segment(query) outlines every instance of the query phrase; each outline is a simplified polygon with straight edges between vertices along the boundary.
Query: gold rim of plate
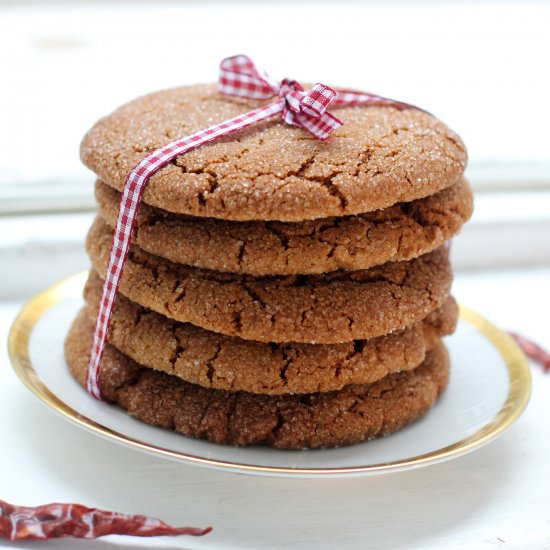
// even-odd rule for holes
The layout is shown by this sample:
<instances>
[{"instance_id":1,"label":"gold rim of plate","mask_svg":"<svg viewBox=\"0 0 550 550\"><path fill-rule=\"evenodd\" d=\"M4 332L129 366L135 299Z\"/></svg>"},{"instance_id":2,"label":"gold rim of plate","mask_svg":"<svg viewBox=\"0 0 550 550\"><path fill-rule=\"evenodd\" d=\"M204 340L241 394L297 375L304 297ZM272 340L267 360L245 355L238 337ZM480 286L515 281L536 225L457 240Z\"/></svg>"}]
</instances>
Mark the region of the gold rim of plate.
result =
<instances>
[{"instance_id":1,"label":"gold rim of plate","mask_svg":"<svg viewBox=\"0 0 550 550\"><path fill-rule=\"evenodd\" d=\"M246 464L206 458L164 448L132 438L101 425L72 409L47 388L35 371L29 356L29 340L37 321L52 307L60 302L80 296L87 275L87 270L67 278L52 286L33 298L25 305L12 325L8 339L9 356L13 367L19 378L34 395L53 410L69 420L101 436L147 452L186 462L243 472L292 475L334 475L372 473L412 468L438 462L461 455L480 447L499 436L521 415L529 400L531 389L531 378L527 358L511 337L471 309L460 305L460 319L473 327L482 334L495 346L507 367L510 385L506 400L494 418L474 434L450 445L425 454L390 462L360 466L333 468L292 468Z\"/></svg>"}]
</instances>

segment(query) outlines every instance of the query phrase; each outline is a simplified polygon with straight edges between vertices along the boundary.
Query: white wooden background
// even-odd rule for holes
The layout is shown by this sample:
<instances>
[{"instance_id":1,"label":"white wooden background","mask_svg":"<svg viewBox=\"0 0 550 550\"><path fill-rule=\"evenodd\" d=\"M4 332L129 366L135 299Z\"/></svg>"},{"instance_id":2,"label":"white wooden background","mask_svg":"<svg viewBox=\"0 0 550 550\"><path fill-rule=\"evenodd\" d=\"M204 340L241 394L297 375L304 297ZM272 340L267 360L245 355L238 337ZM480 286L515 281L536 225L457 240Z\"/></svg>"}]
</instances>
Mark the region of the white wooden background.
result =
<instances>
[{"instance_id":1,"label":"white wooden background","mask_svg":"<svg viewBox=\"0 0 550 550\"><path fill-rule=\"evenodd\" d=\"M496 175L500 183L511 178L517 183L527 178L550 185L550 157L547 134L550 123L550 76L548 70L550 3L541 1L359 1L232 1L130 2L37 2L0 0L0 184L48 182L50 187L91 181L92 177L79 163L78 148L82 134L99 118L131 98L161 88L215 80L221 58L246 52L277 77L291 76L305 82L320 81L340 87L358 87L426 107L462 135L469 149L476 182L494 178L494 164L511 163Z\"/></svg>"},{"instance_id":2,"label":"white wooden background","mask_svg":"<svg viewBox=\"0 0 550 550\"><path fill-rule=\"evenodd\" d=\"M290 75L306 81L319 81L370 90L425 106L462 134L471 155L467 174L478 192L474 218L455 247L455 264L460 268L550 265L550 153L547 130L550 125L550 72L546 70L550 41L550 3L530 1L512 2L406 1L278 1L252 2L196 1L143 3L0 1L0 266L21 265L17 270L0 269L0 296L26 296L39 286L81 266L85 262L81 244L90 215L41 216L15 221L1 213L89 209L93 208L93 175L79 163L78 147L83 133L99 118L130 98L161 88L215 79L221 57L246 51L278 77ZM41 262L41 280L36 278L32 266ZM325 34L330 37L325 47L318 38Z\"/></svg>"}]
</instances>

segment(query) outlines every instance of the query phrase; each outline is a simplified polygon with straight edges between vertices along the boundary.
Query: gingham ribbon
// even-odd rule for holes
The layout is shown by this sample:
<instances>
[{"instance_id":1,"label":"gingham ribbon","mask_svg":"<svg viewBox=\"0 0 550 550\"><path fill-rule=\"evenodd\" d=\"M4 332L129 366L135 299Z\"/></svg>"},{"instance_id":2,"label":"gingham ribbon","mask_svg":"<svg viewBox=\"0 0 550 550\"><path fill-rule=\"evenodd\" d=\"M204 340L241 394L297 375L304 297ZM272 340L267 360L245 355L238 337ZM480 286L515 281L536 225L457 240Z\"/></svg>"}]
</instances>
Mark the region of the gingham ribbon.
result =
<instances>
[{"instance_id":1,"label":"gingham ribbon","mask_svg":"<svg viewBox=\"0 0 550 550\"><path fill-rule=\"evenodd\" d=\"M327 139L334 130L342 126L342 122L327 111L329 106L346 106L362 104L386 105L401 108L416 108L411 105L368 93L345 90L336 91L322 84L317 84L307 93L297 81L289 79L278 82L257 66L246 56L240 55L223 60L220 66L219 93L254 100L265 100L278 96L277 100L257 109L171 142L144 157L128 174L122 195L101 298L86 376L87 391L97 399L102 399L99 383L100 367L111 317L130 244L134 225L143 192L150 178L173 159L204 144L272 117L280 113L286 123L303 128L321 140Z\"/></svg>"},{"instance_id":2,"label":"gingham ribbon","mask_svg":"<svg viewBox=\"0 0 550 550\"><path fill-rule=\"evenodd\" d=\"M512 337L522 350L528 357L542 366L545 373L550 373L550 353L536 343L522 335L515 332L507 332Z\"/></svg>"}]
</instances>

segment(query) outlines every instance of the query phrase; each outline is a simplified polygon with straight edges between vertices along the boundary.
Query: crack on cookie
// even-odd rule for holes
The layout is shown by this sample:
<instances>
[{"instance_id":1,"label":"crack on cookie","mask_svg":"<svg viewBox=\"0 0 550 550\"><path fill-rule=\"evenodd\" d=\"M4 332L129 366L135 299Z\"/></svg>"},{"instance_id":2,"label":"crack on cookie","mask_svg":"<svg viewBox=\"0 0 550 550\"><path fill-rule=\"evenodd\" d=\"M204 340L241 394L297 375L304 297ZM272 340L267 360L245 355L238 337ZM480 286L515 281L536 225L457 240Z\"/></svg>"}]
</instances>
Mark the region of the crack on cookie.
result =
<instances>
[{"instance_id":1,"label":"crack on cookie","mask_svg":"<svg viewBox=\"0 0 550 550\"><path fill-rule=\"evenodd\" d=\"M303 178L310 182L314 182L318 183L326 189L330 195L338 199L341 208L344 209L347 207L347 199L337 185L333 183L334 178L342 173L342 171L334 170L331 174L324 177L306 175L309 168L315 164L317 160L317 155L313 154L304 161L301 164L297 169L287 172L283 179L294 177Z\"/></svg>"},{"instance_id":2,"label":"crack on cookie","mask_svg":"<svg viewBox=\"0 0 550 550\"><path fill-rule=\"evenodd\" d=\"M242 240L238 240L238 251L236 256L237 260L238 265L242 265L246 247L246 242Z\"/></svg>"},{"instance_id":3,"label":"crack on cookie","mask_svg":"<svg viewBox=\"0 0 550 550\"><path fill-rule=\"evenodd\" d=\"M133 314L133 322L136 327L138 327L141 321L144 310L140 307L133 307L135 308L131 308L131 310ZM115 311L116 313L116 309L120 306L120 300L117 300L117 302L115 306Z\"/></svg>"},{"instance_id":4,"label":"crack on cookie","mask_svg":"<svg viewBox=\"0 0 550 550\"><path fill-rule=\"evenodd\" d=\"M180 340L175 329L178 327L174 327L173 331L173 335L175 338L177 343L169 359L169 362L171 366L171 374L173 374L175 370L176 363L180 358L181 354L186 351L186 347L182 345Z\"/></svg>"},{"instance_id":5,"label":"crack on cookie","mask_svg":"<svg viewBox=\"0 0 550 550\"><path fill-rule=\"evenodd\" d=\"M207 369L206 376L212 386L214 372L215 374L215 368L214 363L217 359L222 349L222 342L218 342L216 349L214 353L210 358L206 360L206 365Z\"/></svg>"},{"instance_id":6,"label":"crack on cookie","mask_svg":"<svg viewBox=\"0 0 550 550\"><path fill-rule=\"evenodd\" d=\"M133 239L148 252L166 257L179 263L195 265L197 269L234 270L245 275L248 271L257 276L269 276L270 266L264 264L256 251L262 250L262 242L265 238L277 259L275 270L297 269L302 260L300 250L305 246L307 255L312 246L324 245L317 253L328 264L322 271L332 271L339 268L354 269L354 259L359 253L361 262L372 257L374 241L381 239L384 231L399 241L398 246L379 251L380 260L375 256L372 262L409 260L411 256L429 252L456 233L471 214L472 207L471 192L464 180L434 195L408 203L400 203L388 208L365 214L296 223L274 222L229 222L214 219L200 220L191 216L171 214L143 204L135 228L152 227L158 224L177 230L181 223L183 239L191 239L190 248L170 245L164 253L160 244L166 242L166 231L160 226L154 235L148 232L141 237L141 230ZM111 228L116 221L116 206L121 195L103 183L98 183L96 190L100 207L100 215L104 217ZM227 239L227 245L219 255L214 248L211 254L203 254L211 247L217 248ZM363 266L358 265L355 269L367 269L371 267L370 262ZM271 235L279 241L280 248L269 239ZM345 238L348 225L352 231L351 237ZM253 244L252 255L248 254L248 244ZM193 249L193 242L198 242L199 250Z\"/></svg>"},{"instance_id":7,"label":"crack on cookie","mask_svg":"<svg viewBox=\"0 0 550 550\"><path fill-rule=\"evenodd\" d=\"M287 372L292 362L292 358L289 354L285 345L279 347L283 361L283 364L281 365L279 373L279 377L283 382L285 386L288 384L287 376Z\"/></svg>"},{"instance_id":8,"label":"crack on cookie","mask_svg":"<svg viewBox=\"0 0 550 550\"><path fill-rule=\"evenodd\" d=\"M218 160L209 162L201 167L190 170L184 162L184 157L182 154L169 162L180 169L182 174L192 174L205 176L209 187L206 189L198 191L197 196L198 203L201 207L206 208L209 199L220 186L219 176L216 172L214 167L222 164L226 164L231 161L233 163L241 159L250 150L246 147L238 153L231 156L227 153L221 156ZM240 142L237 138L235 141ZM224 199L221 199L224 207L223 203Z\"/></svg>"},{"instance_id":9,"label":"crack on cookie","mask_svg":"<svg viewBox=\"0 0 550 550\"><path fill-rule=\"evenodd\" d=\"M327 253L326 256L327 259L331 259L334 255L339 247L338 243L333 243L331 247ZM329 244L328 242L325 244Z\"/></svg>"},{"instance_id":10,"label":"crack on cookie","mask_svg":"<svg viewBox=\"0 0 550 550\"><path fill-rule=\"evenodd\" d=\"M352 341L353 347L351 351L347 354L344 360L344 364L349 364L350 361L356 357L362 354L367 343L367 340L359 340L357 339Z\"/></svg>"},{"instance_id":11,"label":"crack on cookie","mask_svg":"<svg viewBox=\"0 0 550 550\"><path fill-rule=\"evenodd\" d=\"M274 410L276 417L276 423L271 432L272 439L275 440L278 438L279 433L285 424L285 419L284 415L280 409L279 404L277 403Z\"/></svg>"},{"instance_id":12,"label":"crack on cookie","mask_svg":"<svg viewBox=\"0 0 550 550\"><path fill-rule=\"evenodd\" d=\"M453 158L451 159L460 163L464 154L464 145L458 136L453 131L442 132L438 126L433 126L431 129L432 131L447 142L452 144L451 150L446 152ZM458 152L462 152L462 156L461 154L460 157L452 156L451 151Z\"/></svg>"},{"instance_id":13,"label":"crack on cookie","mask_svg":"<svg viewBox=\"0 0 550 550\"><path fill-rule=\"evenodd\" d=\"M183 301L184 301L187 294L187 289L183 286L181 285L179 280L177 280L176 283L176 287L172 293L173 298L172 303L173 301L173 305L177 305Z\"/></svg>"},{"instance_id":14,"label":"crack on cookie","mask_svg":"<svg viewBox=\"0 0 550 550\"><path fill-rule=\"evenodd\" d=\"M254 302L260 304L261 308L269 317L271 325L275 324L275 319L269 304L263 300L261 296L254 287L255 285L245 283L242 287L252 300Z\"/></svg>"},{"instance_id":15,"label":"crack on cookie","mask_svg":"<svg viewBox=\"0 0 550 550\"><path fill-rule=\"evenodd\" d=\"M298 402L302 405L306 407L310 407L314 404L315 400L316 394L302 394L297 396L298 400Z\"/></svg>"},{"instance_id":16,"label":"crack on cookie","mask_svg":"<svg viewBox=\"0 0 550 550\"><path fill-rule=\"evenodd\" d=\"M327 189L328 193L338 199L340 204L341 209L345 210L347 206L348 202L346 197L337 185L333 181L333 177L332 177L320 180L315 180L322 184L321 185Z\"/></svg>"},{"instance_id":17,"label":"crack on cookie","mask_svg":"<svg viewBox=\"0 0 550 550\"><path fill-rule=\"evenodd\" d=\"M208 197L214 194L219 185L216 175L206 171L203 171L203 174L207 177L207 181L209 186L208 189L202 190L198 192L198 201L201 206L206 207L207 203Z\"/></svg>"},{"instance_id":18,"label":"crack on cookie","mask_svg":"<svg viewBox=\"0 0 550 550\"><path fill-rule=\"evenodd\" d=\"M388 151L384 153L383 158L385 159L389 159L394 158L400 154L401 154L402 150L401 148L396 148L398 147L391 149Z\"/></svg>"},{"instance_id":19,"label":"crack on cookie","mask_svg":"<svg viewBox=\"0 0 550 550\"><path fill-rule=\"evenodd\" d=\"M138 386L141 382L143 378L146 373L146 369L140 368L136 366L136 367L132 369L129 377L125 378L118 382L115 382L113 390L115 397L112 401L117 402L120 398L120 394L125 391L128 391ZM100 380L101 383L101 377Z\"/></svg>"},{"instance_id":20,"label":"crack on cookie","mask_svg":"<svg viewBox=\"0 0 550 550\"><path fill-rule=\"evenodd\" d=\"M128 253L127 262L132 263L140 267L145 269L150 272L152 276L155 281L159 279L159 268L160 264L150 260L146 255L148 253L145 253L133 246L131 246Z\"/></svg>"},{"instance_id":21,"label":"crack on cookie","mask_svg":"<svg viewBox=\"0 0 550 550\"><path fill-rule=\"evenodd\" d=\"M228 408L226 412L226 431L232 435L232 437L235 437L233 417L236 411L238 403L237 395L232 393L230 400Z\"/></svg>"},{"instance_id":22,"label":"crack on cookie","mask_svg":"<svg viewBox=\"0 0 550 550\"><path fill-rule=\"evenodd\" d=\"M236 334L240 334L242 331L242 325L241 312L239 311L234 311L232 315L232 325L234 330Z\"/></svg>"},{"instance_id":23,"label":"crack on cookie","mask_svg":"<svg viewBox=\"0 0 550 550\"><path fill-rule=\"evenodd\" d=\"M281 222L266 222L265 226L280 242L282 246L284 251L289 251L289 239L287 235L277 227ZM288 257L287 262L288 264Z\"/></svg>"},{"instance_id":24,"label":"crack on cookie","mask_svg":"<svg viewBox=\"0 0 550 550\"><path fill-rule=\"evenodd\" d=\"M299 178L304 176L307 180L306 171L314 164L316 159L316 155L314 154L305 159L305 160L301 162L300 166L296 169L287 171L283 178L284 179L294 176Z\"/></svg>"},{"instance_id":25,"label":"crack on cookie","mask_svg":"<svg viewBox=\"0 0 550 550\"><path fill-rule=\"evenodd\" d=\"M353 177L358 177L363 170L368 171L370 162L373 157L375 151L373 147L368 147L358 155L358 157L355 170L352 174Z\"/></svg>"}]
</instances>

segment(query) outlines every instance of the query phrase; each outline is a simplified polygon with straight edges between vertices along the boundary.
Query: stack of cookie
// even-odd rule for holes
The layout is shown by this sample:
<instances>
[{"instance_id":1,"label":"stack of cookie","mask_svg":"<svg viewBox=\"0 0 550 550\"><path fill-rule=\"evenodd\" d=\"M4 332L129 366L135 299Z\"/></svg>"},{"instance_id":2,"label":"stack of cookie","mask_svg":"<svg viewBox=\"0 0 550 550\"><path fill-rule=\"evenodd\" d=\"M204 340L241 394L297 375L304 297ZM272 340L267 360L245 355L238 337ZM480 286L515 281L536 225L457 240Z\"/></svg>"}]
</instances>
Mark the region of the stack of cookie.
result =
<instances>
[{"instance_id":1,"label":"stack of cookie","mask_svg":"<svg viewBox=\"0 0 550 550\"><path fill-rule=\"evenodd\" d=\"M143 196L99 374L103 395L143 421L214 442L239 445L262 444L280 448L309 448L346 445L394 432L428 411L446 386L449 374L448 357L440 338L454 332L458 309L450 293L452 274L445 243L456 234L472 212L472 192L463 177L467 154L458 136L433 117L419 110L356 106L332 110L345 124L325 143L278 120L260 124L185 154L153 176ZM66 342L66 357L73 375L83 383L121 193L127 173L143 156L171 140L256 108L258 104L219 96L214 86L202 85L160 92L133 101L95 124L82 143L82 161L99 176L95 191L100 210L86 241L92 268L84 293L86 305L73 324Z\"/></svg>"}]
</instances>

